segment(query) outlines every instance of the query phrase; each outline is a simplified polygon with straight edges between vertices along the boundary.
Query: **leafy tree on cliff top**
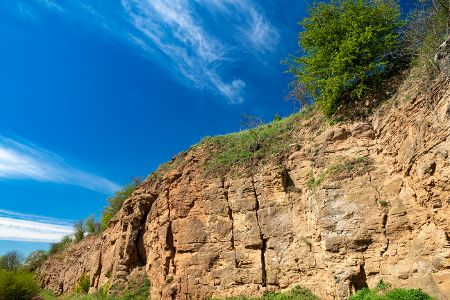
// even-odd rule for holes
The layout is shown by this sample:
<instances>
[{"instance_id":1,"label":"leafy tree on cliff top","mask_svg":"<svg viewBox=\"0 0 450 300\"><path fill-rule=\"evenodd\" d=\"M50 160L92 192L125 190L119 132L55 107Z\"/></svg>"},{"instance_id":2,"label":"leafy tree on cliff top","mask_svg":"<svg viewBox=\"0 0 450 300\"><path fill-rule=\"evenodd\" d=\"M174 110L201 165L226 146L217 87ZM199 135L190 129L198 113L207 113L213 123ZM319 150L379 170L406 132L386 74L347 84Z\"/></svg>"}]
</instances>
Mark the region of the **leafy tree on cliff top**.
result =
<instances>
[{"instance_id":1,"label":"leafy tree on cliff top","mask_svg":"<svg viewBox=\"0 0 450 300\"><path fill-rule=\"evenodd\" d=\"M335 112L340 100L346 95L356 98L360 98L369 87L370 83L380 78L392 65L398 49L400 34L400 30L404 23L400 18L400 9L398 4L389 0L333 0L329 2L316 2L309 10L309 16L299 24L304 27L304 31L299 34L299 45L302 49L303 55L299 56L293 56L285 62L289 67L288 72L292 73L296 79L296 86L301 87L303 96L312 97L319 105L325 114L330 115Z\"/></svg>"}]
</instances>

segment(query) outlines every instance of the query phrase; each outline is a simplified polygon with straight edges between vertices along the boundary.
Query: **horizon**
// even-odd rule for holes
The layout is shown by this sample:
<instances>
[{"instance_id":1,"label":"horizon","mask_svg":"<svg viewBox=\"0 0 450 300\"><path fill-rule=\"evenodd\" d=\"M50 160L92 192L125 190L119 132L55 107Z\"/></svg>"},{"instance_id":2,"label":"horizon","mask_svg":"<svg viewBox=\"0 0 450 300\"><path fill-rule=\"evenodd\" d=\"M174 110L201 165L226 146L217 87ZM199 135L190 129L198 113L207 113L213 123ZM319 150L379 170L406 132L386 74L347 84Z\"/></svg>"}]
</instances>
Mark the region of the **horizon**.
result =
<instances>
[{"instance_id":1,"label":"horizon","mask_svg":"<svg viewBox=\"0 0 450 300\"><path fill-rule=\"evenodd\" d=\"M240 131L240 118L245 114L255 115L268 123L277 115L285 117L297 111L296 106L286 100L291 79L281 61L298 51L297 38L300 27L297 23L306 16L306 10L311 2L286 1L282 3L258 2L254 0L196 1L177 0L167 4L162 1L126 0L104 3L97 1L19 0L0 4L0 37L6 42L1 51L0 86L3 92L0 129L0 255L15 249L26 255L35 250L47 250L50 244L70 232L75 221L94 215L98 217L107 203L106 199L135 177L145 178L160 165L205 137ZM412 4L406 0L402 5L407 12Z\"/></svg>"}]
</instances>

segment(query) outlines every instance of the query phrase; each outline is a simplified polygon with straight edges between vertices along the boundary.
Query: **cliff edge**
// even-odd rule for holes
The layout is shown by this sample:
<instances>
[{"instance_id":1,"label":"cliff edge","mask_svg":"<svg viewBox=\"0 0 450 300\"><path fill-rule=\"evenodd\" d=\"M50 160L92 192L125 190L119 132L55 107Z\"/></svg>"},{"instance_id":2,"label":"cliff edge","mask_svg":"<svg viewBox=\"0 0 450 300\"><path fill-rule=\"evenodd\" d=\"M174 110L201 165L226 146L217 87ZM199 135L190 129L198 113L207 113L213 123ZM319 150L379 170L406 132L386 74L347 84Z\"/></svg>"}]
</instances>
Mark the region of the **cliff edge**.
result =
<instances>
[{"instance_id":1,"label":"cliff edge","mask_svg":"<svg viewBox=\"0 0 450 300\"><path fill-rule=\"evenodd\" d=\"M58 293L72 291L82 274L89 274L93 290L109 284L111 290L125 288L134 278L145 275L151 280L151 299L204 299L237 295L260 295L266 291L287 289L299 285L308 288L322 299L346 299L350 293L363 287L374 286L381 278L395 286L421 288L438 299L450 299L450 80L444 77L425 83L411 74L382 106L365 118L329 125L319 114L310 111L265 127L282 126L281 134L290 138L282 141L265 136L249 151L251 158L221 171L220 164L227 164L227 157L217 160L231 141L212 138L198 144L149 177L125 203L106 231L97 237L91 237L50 258L40 269L41 285ZM254 155L266 151L260 160Z\"/></svg>"}]
</instances>

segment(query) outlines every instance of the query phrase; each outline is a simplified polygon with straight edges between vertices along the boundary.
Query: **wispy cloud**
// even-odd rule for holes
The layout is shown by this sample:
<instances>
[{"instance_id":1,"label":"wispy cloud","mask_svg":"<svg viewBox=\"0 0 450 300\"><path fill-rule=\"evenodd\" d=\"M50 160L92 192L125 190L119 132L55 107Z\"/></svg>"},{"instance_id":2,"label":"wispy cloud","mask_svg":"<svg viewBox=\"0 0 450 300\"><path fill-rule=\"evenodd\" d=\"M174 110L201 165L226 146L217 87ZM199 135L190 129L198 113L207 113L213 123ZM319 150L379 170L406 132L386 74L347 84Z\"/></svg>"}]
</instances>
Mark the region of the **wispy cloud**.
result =
<instances>
[{"instance_id":1,"label":"wispy cloud","mask_svg":"<svg viewBox=\"0 0 450 300\"><path fill-rule=\"evenodd\" d=\"M238 33L237 38L242 42L242 46L254 52L265 53L274 50L279 42L280 36L276 28L272 25L264 14L263 10L259 8L253 1L249 0L195 0L200 4L208 7L213 10L222 12L227 17L227 21L236 24L234 27L236 32Z\"/></svg>"},{"instance_id":2,"label":"wispy cloud","mask_svg":"<svg viewBox=\"0 0 450 300\"><path fill-rule=\"evenodd\" d=\"M244 100L246 84L244 79L231 77L229 70L239 65L243 54L260 57L275 49L279 41L279 34L258 5L256 0L144 0L92 1L85 0L56 2L52 0L34 0L46 9L63 14L65 18L76 18L80 21L93 23L115 37L138 48L146 57L159 65L177 80L189 87L210 91L223 97L230 103L239 103Z\"/></svg>"},{"instance_id":3,"label":"wispy cloud","mask_svg":"<svg viewBox=\"0 0 450 300\"><path fill-rule=\"evenodd\" d=\"M203 28L188 1L182 0L165 1L159 0L146 1L138 0L122 0L122 4L131 23L138 32L132 35L134 41L137 37L144 49L157 49L164 57L159 57L159 62L163 62L175 76L179 75L197 88L202 88L212 87L217 92L224 96L231 102L241 102L243 89L246 85L241 79L235 79L227 83L219 74L217 68L221 62L225 60L226 54L226 48L216 37L210 34Z\"/></svg>"},{"instance_id":4,"label":"wispy cloud","mask_svg":"<svg viewBox=\"0 0 450 300\"><path fill-rule=\"evenodd\" d=\"M24 214L5 210L0 210L0 240L34 242L57 242L65 235L73 233L72 224L74 224L70 221L56 219L40 216Z\"/></svg>"},{"instance_id":5,"label":"wispy cloud","mask_svg":"<svg viewBox=\"0 0 450 300\"><path fill-rule=\"evenodd\" d=\"M41 148L32 144L26 144L4 137L0 135L0 180L17 179L34 180L38 181L60 183L78 186L108 194L118 190L119 186L106 178L81 170L69 164L61 157L47 150Z\"/></svg>"}]
</instances>

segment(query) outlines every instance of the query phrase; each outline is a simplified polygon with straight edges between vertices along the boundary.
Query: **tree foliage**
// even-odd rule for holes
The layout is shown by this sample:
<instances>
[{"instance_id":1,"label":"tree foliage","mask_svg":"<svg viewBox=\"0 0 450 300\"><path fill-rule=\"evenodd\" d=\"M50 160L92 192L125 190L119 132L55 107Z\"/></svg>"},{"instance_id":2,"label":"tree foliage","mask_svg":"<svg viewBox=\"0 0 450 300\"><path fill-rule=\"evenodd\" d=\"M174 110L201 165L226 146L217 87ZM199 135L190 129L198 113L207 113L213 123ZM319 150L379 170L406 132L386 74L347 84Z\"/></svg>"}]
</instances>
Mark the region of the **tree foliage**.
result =
<instances>
[{"instance_id":1,"label":"tree foliage","mask_svg":"<svg viewBox=\"0 0 450 300\"><path fill-rule=\"evenodd\" d=\"M45 262L48 257L48 252L43 250L39 250L32 252L26 259L24 265L25 269L31 272L35 271Z\"/></svg>"},{"instance_id":2,"label":"tree foliage","mask_svg":"<svg viewBox=\"0 0 450 300\"><path fill-rule=\"evenodd\" d=\"M95 221L95 217L94 216L90 216L90 217L86 219L85 224L85 228L86 232L90 235L95 235L101 232L101 224Z\"/></svg>"},{"instance_id":3,"label":"tree foliage","mask_svg":"<svg viewBox=\"0 0 450 300\"><path fill-rule=\"evenodd\" d=\"M17 251L11 251L1 256L0 257L0 269L3 270L15 270L22 266L22 261L23 259L21 254Z\"/></svg>"},{"instance_id":4,"label":"tree foliage","mask_svg":"<svg viewBox=\"0 0 450 300\"><path fill-rule=\"evenodd\" d=\"M431 75L435 74L437 70L434 60L434 56L438 47L444 42L446 38L450 36L450 2L447 0L419 0L416 8L409 13L408 22L405 32L405 39L404 48L408 55L412 57L415 65L426 71Z\"/></svg>"},{"instance_id":5,"label":"tree foliage","mask_svg":"<svg viewBox=\"0 0 450 300\"><path fill-rule=\"evenodd\" d=\"M35 296L39 293L39 288L35 280L33 273L23 271L19 270L0 270L0 300L21 300L30 299Z\"/></svg>"},{"instance_id":6,"label":"tree foliage","mask_svg":"<svg viewBox=\"0 0 450 300\"><path fill-rule=\"evenodd\" d=\"M300 23L304 28L299 37L299 44L303 51L302 56L294 56L286 62L288 66L288 72L292 73L296 79L296 88L300 90L302 96L311 97L316 101L327 115L333 114L343 95L359 98L368 90L371 84L379 79L392 65L398 49L400 34L400 30L404 23L400 18L400 6L389 0L333 0L329 2L315 2L309 10L309 16Z\"/></svg>"},{"instance_id":7,"label":"tree foliage","mask_svg":"<svg viewBox=\"0 0 450 300\"><path fill-rule=\"evenodd\" d=\"M419 289L410 289L396 288L392 289L391 285L381 280L373 289L364 288L358 291L349 298L349 300L432 300L433 298L421 290Z\"/></svg>"},{"instance_id":8,"label":"tree foliage","mask_svg":"<svg viewBox=\"0 0 450 300\"><path fill-rule=\"evenodd\" d=\"M102 230L108 229L109 222L117 213L121 208L126 199L130 197L131 195L141 182L140 178L134 178L133 181L115 193L115 195L107 199L108 205L103 209L101 219L101 224Z\"/></svg>"},{"instance_id":9,"label":"tree foliage","mask_svg":"<svg viewBox=\"0 0 450 300\"><path fill-rule=\"evenodd\" d=\"M73 232L74 237L74 241L77 243L84 239L86 231L85 227L82 220L79 220L81 221L75 223L74 226L74 234Z\"/></svg>"},{"instance_id":10,"label":"tree foliage","mask_svg":"<svg viewBox=\"0 0 450 300\"><path fill-rule=\"evenodd\" d=\"M60 241L56 243L52 243L50 246L49 253L51 255L62 252L63 250L73 243L73 238L69 235L65 235Z\"/></svg>"}]
</instances>

